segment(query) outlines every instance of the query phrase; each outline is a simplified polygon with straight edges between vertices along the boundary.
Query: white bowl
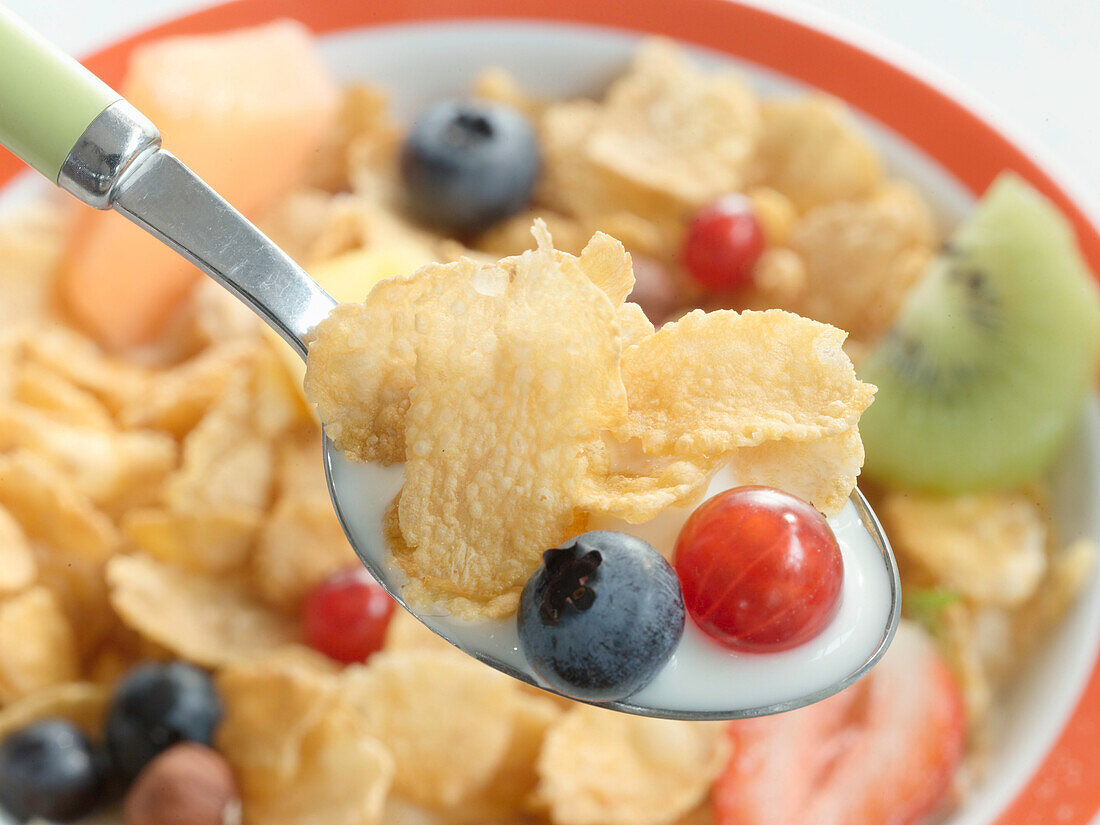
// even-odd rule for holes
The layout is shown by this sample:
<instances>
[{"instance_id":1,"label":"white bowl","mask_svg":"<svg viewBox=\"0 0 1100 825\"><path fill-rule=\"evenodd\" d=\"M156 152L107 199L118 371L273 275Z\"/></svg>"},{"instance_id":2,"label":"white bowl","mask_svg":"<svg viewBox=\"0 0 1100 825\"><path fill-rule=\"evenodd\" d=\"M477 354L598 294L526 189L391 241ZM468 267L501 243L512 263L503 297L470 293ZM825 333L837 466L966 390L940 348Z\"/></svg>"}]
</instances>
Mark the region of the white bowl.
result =
<instances>
[{"instance_id":1,"label":"white bowl","mask_svg":"<svg viewBox=\"0 0 1100 825\"><path fill-rule=\"evenodd\" d=\"M530 0L458 0L448 5L445 21L433 0L391 0L369 3L303 2L298 16L322 34L323 56L340 79L373 81L391 93L399 115L409 116L434 99L467 93L476 74L487 65L504 66L535 93L554 97L596 92L621 71L641 33L659 33L687 41L692 53L705 65L734 65L763 96L782 95L820 85L856 105L859 119L892 172L917 184L927 194L944 228L957 221L996 172L1009 165L1061 202L1074 220L1094 270L1100 263L1100 236L1051 177L1050 165L1023 151L968 106L915 78L930 74L906 57L903 71L896 55L882 61L865 33L847 31L841 41L821 32L836 26L816 20L809 26L720 0L687 0L681 4L603 4L568 0L548 9ZM1100 670L1095 670L1100 637L1100 576L1094 576L1089 588L1014 686L1005 706L1007 713L985 778L948 820L953 825L1021 825L1033 822L1086 823L1100 808L1100 769L1091 758L1100 748L1080 726L1100 721ZM1075 441L1054 473L1056 531L1065 538L1100 536L1100 417L1092 404ZM170 22L136 40L182 31L212 31L286 15L286 3L245 0ZM132 40L91 58L88 64L111 81L118 79ZM0 205L21 199L33 185L21 181L4 192ZM0 157L0 185L17 169Z\"/></svg>"}]
</instances>

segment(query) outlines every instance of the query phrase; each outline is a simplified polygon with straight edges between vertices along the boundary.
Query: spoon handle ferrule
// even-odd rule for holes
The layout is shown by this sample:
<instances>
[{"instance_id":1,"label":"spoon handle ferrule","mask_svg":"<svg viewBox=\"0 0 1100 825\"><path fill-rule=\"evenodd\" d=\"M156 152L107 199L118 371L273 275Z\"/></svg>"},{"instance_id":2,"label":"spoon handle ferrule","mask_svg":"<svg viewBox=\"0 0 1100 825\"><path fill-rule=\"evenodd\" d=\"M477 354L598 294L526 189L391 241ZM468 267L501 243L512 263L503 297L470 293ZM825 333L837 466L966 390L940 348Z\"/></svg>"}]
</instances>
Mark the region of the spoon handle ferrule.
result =
<instances>
[{"instance_id":1,"label":"spoon handle ferrule","mask_svg":"<svg viewBox=\"0 0 1100 825\"><path fill-rule=\"evenodd\" d=\"M306 333L329 314L337 303L293 260L171 153L157 147L121 175L113 189L111 207L181 254L250 307L305 359L307 352Z\"/></svg>"}]
</instances>

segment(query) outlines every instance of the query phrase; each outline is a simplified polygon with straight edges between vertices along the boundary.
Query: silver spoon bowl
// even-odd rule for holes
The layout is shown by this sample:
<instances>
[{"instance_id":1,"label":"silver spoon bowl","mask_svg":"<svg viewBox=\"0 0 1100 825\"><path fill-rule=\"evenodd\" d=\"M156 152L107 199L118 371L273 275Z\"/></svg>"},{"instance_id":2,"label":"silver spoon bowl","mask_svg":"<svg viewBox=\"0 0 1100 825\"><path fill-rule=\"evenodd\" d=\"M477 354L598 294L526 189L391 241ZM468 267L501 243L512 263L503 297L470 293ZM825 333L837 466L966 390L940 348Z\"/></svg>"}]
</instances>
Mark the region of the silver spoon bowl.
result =
<instances>
[{"instance_id":1,"label":"silver spoon bowl","mask_svg":"<svg viewBox=\"0 0 1100 825\"><path fill-rule=\"evenodd\" d=\"M841 513L829 520L840 542L845 572L840 608L821 637L790 651L764 655L729 652L710 641L688 620L683 638L672 658L649 685L626 699L602 705L633 714L688 720L712 720L745 718L781 712L822 700L855 682L881 658L893 637L900 613L900 588L897 569L882 528L862 494L856 491ZM401 467L383 467L349 461L325 438L325 468L332 500L345 532L366 568L394 597L432 631L480 661L526 683L555 693L532 671L521 650L515 618L472 622L458 620L446 613L411 609L401 597L404 574L391 560L381 526L386 511L402 486ZM889 592L889 598L863 598L874 588Z\"/></svg>"},{"instance_id":2,"label":"silver spoon bowl","mask_svg":"<svg viewBox=\"0 0 1100 825\"><path fill-rule=\"evenodd\" d=\"M57 184L92 207L114 209L180 253L249 306L305 359L305 336L336 304L299 266L169 152L161 149L157 128L122 99L101 112L77 141L61 169ZM846 554L845 534L871 550L853 568L853 558L845 557L845 581L869 582L879 589L881 609L871 611L861 594L871 592L855 590L842 599L841 615L847 610L852 638L841 637L808 659L821 678L806 673L806 660L779 654L740 656L700 641L690 621L677 652L651 684L626 700L606 704L619 711L657 717L698 720L746 718L785 711L824 699L859 679L883 656L894 634L900 615L900 587L897 567L883 530L863 496L857 490L834 526ZM368 570L391 596L441 637L488 665L529 684L545 688L520 654L514 621L463 623L450 617L411 610L401 597L402 574L389 562L381 527L385 509L401 487L400 469L350 463L325 439L324 459L330 495L351 544Z\"/></svg>"}]
</instances>

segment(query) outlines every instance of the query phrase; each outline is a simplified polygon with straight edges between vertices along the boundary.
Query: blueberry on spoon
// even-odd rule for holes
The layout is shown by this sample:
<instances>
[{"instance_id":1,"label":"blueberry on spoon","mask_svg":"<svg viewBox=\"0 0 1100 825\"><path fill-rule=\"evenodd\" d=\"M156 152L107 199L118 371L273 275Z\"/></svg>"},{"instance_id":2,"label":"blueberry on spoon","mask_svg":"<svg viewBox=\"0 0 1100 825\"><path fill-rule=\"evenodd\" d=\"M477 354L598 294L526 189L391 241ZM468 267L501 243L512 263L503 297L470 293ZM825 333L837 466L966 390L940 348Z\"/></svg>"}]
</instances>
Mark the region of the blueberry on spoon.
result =
<instances>
[{"instance_id":1,"label":"blueberry on spoon","mask_svg":"<svg viewBox=\"0 0 1100 825\"><path fill-rule=\"evenodd\" d=\"M593 530L543 554L543 562L523 589L518 617L519 638L524 653L536 674L554 690L580 700L604 702L623 699L647 685L671 656L682 635L685 618L684 603L676 575L669 563L651 546L639 538L616 532Z\"/></svg>"},{"instance_id":2,"label":"blueberry on spoon","mask_svg":"<svg viewBox=\"0 0 1100 825\"><path fill-rule=\"evenodd\" d=\"M424 223L464 236L480 232L496 222L523 209L529 201L539 170L539 155L536 137L529 121L519 112L507 106L478 101L443 101L429 108L410 130L402 151L401 174L411 210Z\"/></svg>"}]
</instances>

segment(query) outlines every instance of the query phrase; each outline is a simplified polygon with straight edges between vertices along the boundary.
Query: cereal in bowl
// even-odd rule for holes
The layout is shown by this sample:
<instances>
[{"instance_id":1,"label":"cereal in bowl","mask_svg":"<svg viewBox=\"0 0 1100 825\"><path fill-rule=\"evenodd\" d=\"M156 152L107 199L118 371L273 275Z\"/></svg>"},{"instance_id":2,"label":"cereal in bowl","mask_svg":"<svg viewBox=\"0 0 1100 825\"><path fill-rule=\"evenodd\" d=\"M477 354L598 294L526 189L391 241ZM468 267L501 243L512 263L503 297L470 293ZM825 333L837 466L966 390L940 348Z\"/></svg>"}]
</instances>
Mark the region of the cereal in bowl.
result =
<instances>
[{"instance_id":1,"label":"cereal in bowl","mask_svg":"<svg viewBox=\"0 0 1100 825\"><path fill-rule=\"evenodd\" d=\"M671 42L645 42L604 94L550 100L489 65L462 106L461 135L533 135L542 162L533 174L528 144L492 139L478 150L531 185L494 191L457 156L455 180L420 180L420 195L459 192L490 224L423 223L409 200L410 172L401 165L410 129L391 113L384 88L337 85L323 73L304 31L279 28L323 112L295 134L295 177L248 213L342 303L314 332L305 383L298 358L228 296L204 283L177 297L150 334L121 346L116 331L78 324L70 309L103 306L88 290L102 272L57 287L73 248L86 243L125 256L49 201L3 218L0 231L0 635L0 806L33 819L57 810L35 802L33 782L11 785L32 742L54 770L60 753L138 767L137 779L74 773L63 793L102 824L122 822L111 788L139 788L181 744L209 748L245 825L754 825L775 809L807 823L823 811L877 825L952 802L950 782L980 776L982 755L997 738L1001 695L1091 580L1093 544L1052 528L1045 452L1007 483L963 490L941 454L989 443L965 427L883 464L894 443L880 434L936 424L930 405L984 365L953 360L1005 328L993 366L1017 339L1045 348L1044 298L1022 292L1037 257L1057 287L1058 322L1075 345L1048 362L1083 366L1049 377L1050 422L1076 415L1092 378L1092 295L1052 209L1018 182L1002 189L982 231L943 245L926 196L893 174L842 102L819 95L766 99L734 71L703 69ZM309 647L304 605L343 631L371 609L366 587L340 589L358 563L327 500L316 409L336 444L352 459L404 466L404 488L390 510L390 549L408 577L403 596L474 620L515 619L525 586L543 570L548 615L584 604L591 556L544 552L587 547L635 573L636 544L592 544L593 524L627 530L696 504L717 472L793 495L818 514L835 514L853 490L867 452L867 488L900 555L907 614L897 644L870 677L821 706L735 726L631 718L535 690L464 657L401 609L367 617L379 641L351 665ZM254 54L256 33L214 35L220 55ZM811 785L789 767L837 755L838 776L822 770ZM124 288L112 313L134 316L127 331L151 328ZM141 679L173 686L168 708L141 698ZM143 282L175 283L156 258L137 268ZM932 466L933 489L904 474L909 465ZM991 449L1015 457L1036 436ZM212 141L232 124L201 120ZM946 316L977 321L952 331Z\"/></svg>"}]
</instances>

